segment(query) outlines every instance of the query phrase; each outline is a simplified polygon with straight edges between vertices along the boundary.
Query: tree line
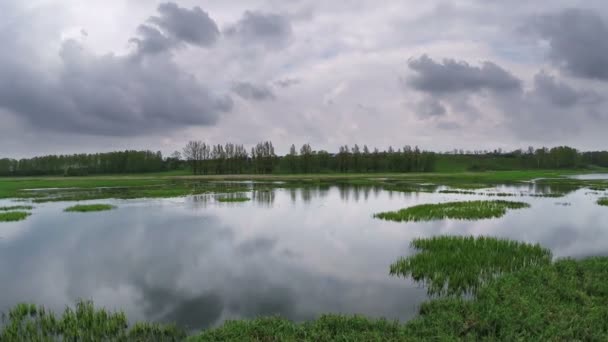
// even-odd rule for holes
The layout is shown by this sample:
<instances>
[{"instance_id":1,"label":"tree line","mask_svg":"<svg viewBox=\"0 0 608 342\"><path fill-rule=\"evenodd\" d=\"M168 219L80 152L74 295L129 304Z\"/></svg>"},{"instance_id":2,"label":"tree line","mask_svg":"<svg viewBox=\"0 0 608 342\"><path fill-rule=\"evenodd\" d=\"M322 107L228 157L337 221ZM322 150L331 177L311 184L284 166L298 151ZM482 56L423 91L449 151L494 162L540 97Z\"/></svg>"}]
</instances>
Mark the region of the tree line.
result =
<instances>
[{"instance_id":1,"label":"tree line","mask_svg":"<svg viewBox=\"0 0 608 342\"><path fill-rule=\"evenodd\" d=\"M438 153L422 150L418 147L405 146L400 148L389 147L383 150L365 145L341 146L333 153L323 150L316 150L309 144L305 144L298 148L292 144L287 155L281 156L277 155L272 141L260 142L248 150L244 145L231 143L213 145L200 141L189 141L181 153L177 151L165 158L160 152L144 151L125 151L91 154L51 155L26 159L0 159L0 176L24 176L49 175L82 176L92 174L119 174L157 172L182 169L188 169L195 175L216 174L297 174L320 173L352 173L423 172L461 170L478 171L493 170L542 169L564 169L586 167L592 165L608 168L608 151L581 152L573 148L565 146L550 148L529 148L525 150L504 151L500 150L486 151L472 151L455 150L450 152Z\"/></svg>"},{"instance_id":2,"label":"tree line","mask_svg":"<svg viewBox=\"0 0 608 342\"><path fill-rule=\"evenodd\" d=\"M315 151L309 144L305 144L298 150L293 144L288 154L284 156L278 156L271 141L258 142L248 153L244 146L228 143L224 145L212 145L199 141L190 141L183 150L183 158L194 174L288 174L307 173L392 172L428 172L433 171L434 163L434 153L407 146L401 149L390 148L384 151L380 151L376 148L372 150L365 146L354 145L352 148L346 145L340 147L338 153L330 153L323 150Z\"/></svg>"},{"instance_id":3,"label":"tree line","mask_svg":"<svg viewBox=\"0 0 608 342\"><path fill-rule=\"evenodd\" d=\"M165 170L170 161L168 159L163 159L161 152L143 151L121 151L116 152L89 154L57 155L50 155L18 160L5 158L0 160L0 176L24 176L49 175L82 176L92 174L115 174L134 173L155 172Z\"/></svg>"}]
</instances>

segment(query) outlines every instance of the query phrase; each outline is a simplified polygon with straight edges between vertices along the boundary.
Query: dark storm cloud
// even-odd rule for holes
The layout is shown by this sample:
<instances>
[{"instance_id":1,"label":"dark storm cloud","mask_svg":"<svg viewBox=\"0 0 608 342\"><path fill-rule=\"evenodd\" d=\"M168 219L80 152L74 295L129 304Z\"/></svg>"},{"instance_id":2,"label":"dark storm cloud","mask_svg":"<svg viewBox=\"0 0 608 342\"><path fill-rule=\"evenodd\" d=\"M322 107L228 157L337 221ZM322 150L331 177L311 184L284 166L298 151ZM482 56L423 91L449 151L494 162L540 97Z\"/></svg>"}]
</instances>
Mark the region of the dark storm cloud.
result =
<instances>
[{"instance_id":1,"label":"dark storm cloud","mask_svg":"<svg viewBox=\"0 0 608 342\"><path fill-rule=\"evenodd\" d=\"M549 42L550 46L549 58L559 67L577 77L608 81L608 34L608 26L602 17L590 10L576 9L567 9L555 14L536 17L531 23L532 29Z\"/></svg>"},{"instance_id":2,"label":"dark storm cloud","mask_svg":"<svg viewBox=\"0 0 608 342\"><path fill-rule=\"evenodd\" d=\"M199 7L194 7L191 11L185 8L181 8L175 3L169 2L158 5L159 16L151 16L148 21L155 24L168 34L168 36L179 41L183 41L193 45L206 46L213 44L217 39L219 35L219 30L215 21L210 18L208 14Z\"/></svg>"},{"instance_id":3,"label":"dark storm cloud","mask_svg":"<svg viewBox=\"0 0 608 342\"><path fill-rule=\"evenodd\" d=\"M289 43L292 35L292 27L288 17L277 14L258 12L246 11L241 19L234 25L227 28L225 32L228 36L232 36L237 37L243 44L258 45L277 48L282 47Z\"/></svg>"},{"instance_id":4,"label":"dark storm cloud","mask_svg":"<svg viewBox=\"0 0 608 342\"><path fill-rule=\"evenodd\" d=\"M497 92L521 90L521 81L503 68L489 61L483 62L481 67L472 66L464 61L457 61L453 59L444 59L442 63L438 63L426 55L424 55L417 59L413 58L408 61L408 67L416 73L407 81L411 86L417 90L432 94L442 94L458 92L465 92L487 90L491 90Z\"/></svg>"},{"instance_id":5,"label":"dark storm cloud","mask_svg":"<svg viewBox=\"0 0 608 342\"><path fill-rule=\"evenodd\" d=\"M258 101L271 100L275 98L275 96L271 89L264 85L257 85L247 82L238 82L233 85L232 90L239 96L244 99Z\"/></svg>"},{"instance_id":6,"label":"dark storm cloud","mask_svg":"<svg viewBox=\"0 0 608 342\"><path fill-rule=\"evenodd\" d=\"M22 60L24 52L18 48L6 50L0 58L0 106L34 126L49 130L87 134L120 136L137 135L194 125L211 125L218 121L221 114L232 109L232 100L228 96L215 94L172 61L170 54L159 54L179 44L206 44L211 41L194 28L196 18L202 19L201 28L208 28L210 19L195 8L192 13L169 4L159 6L160 15L155 21L167 31L168 36L153 26L141 25L138 30L137 48L134 53L122 56L111 54L95 55L73 39L64 41L59 52L59 64L52 68L45 68ZM182 26L173 22L181 19L185 21Z\"/></svg>"},{"instance_id":7,"label":"dark storm cloud","mask_svg":"<svg viewBox=\"0 0 608 342\"><path fill-rule=\"evenodd\" d=\"M137 30L139 37L129 40L137 45L140 54L153 54L171 50L171 49L188 44L201 47L213 45L216 41L219 35L219 30L217 24L199 7L194 7L191 11L185 8L181 8L174 3L169 2L159 5L158 10L160 16L152 16L148 19L146 24L140 25Z\"/></svg>"}]
</instances>

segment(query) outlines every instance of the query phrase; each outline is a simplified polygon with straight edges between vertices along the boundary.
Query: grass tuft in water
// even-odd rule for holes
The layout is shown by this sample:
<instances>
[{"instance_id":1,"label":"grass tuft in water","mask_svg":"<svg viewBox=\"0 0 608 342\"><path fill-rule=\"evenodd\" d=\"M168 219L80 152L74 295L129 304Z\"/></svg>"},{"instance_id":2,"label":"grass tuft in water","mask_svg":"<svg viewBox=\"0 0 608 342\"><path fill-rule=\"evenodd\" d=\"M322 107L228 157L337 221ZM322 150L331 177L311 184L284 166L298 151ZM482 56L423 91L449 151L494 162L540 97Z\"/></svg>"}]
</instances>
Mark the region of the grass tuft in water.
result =
<instances>
[{"instance_id":1,"label":"grass tuft in water","mask_svg":"<svg viewBox=\"0 0 608 342\"><path fill-rule=\"evenodd\" d=\"M598 199L597 204L604 206L608 206L608 197L605 197Z\"/></svg>"},{"instance_id":2,"label":"grass tuft in water","mask_svg":"<svg viewBox=\"0 0 608 342\"><path fill-rule=\"evenodd\" d=\"M116 208L115 206L106 204L92 204L88 205L77 205L69 207L64 210L66 212L95 212L112 210Z\"/></svg>"},{"instance_id":3,"label":"grass tuft in water","mask_svg":"<svg viewBox=\"0 0 608 342\"><path fill-rule=\"evenodd\" d=\"M420 252L415 255L401 259L391 265L389 274L406 277L410 276L417 281L424 282L428 287L429 295L458 295L472 293L476 293L479 288L487 282L502 274L514 272L522 268L546 265L551 264L552 256L550 251L539 246L508 240L486 237L465 237L439 236L426 239L415 239L410 246Z\"/></svg>"},{"instance_id":4,"label":"grass tuft in water","mask_svg":"<svg viewBox=\"0 0 608 342\"><path fill-rule=\"evenodd\" d=\"M32 214L28 212L16 211L12 211L14 212L0 212L0 222L15 222L24 220L29 216Z\"/></svg>"},{"instance_id":5,"label":"grass tuft in water","mask_svg":"<svg viewBox=\"0 0 608 342\"><path fill-rule=\"evenodd\" d=\"M419 205L391 212L386 212L375 214L374 217L386 220L401 222L416 221L428 221L446 219L475 220L501 217L506 214L507 209L518 209L531 207L528 203L498 200L493 201L475 201L451 202L436 204L427 204Z\"/></svg>"},{"instance_id":6,"label":"grass tuft in water","mask_svg":"<svg viewBox=\"0 0 608 342\"><path fill-rule=\"evenodd\" d=\"M57 316L43 307L30 304L19 304L12 308L8 314L8 318L3 324L3 328L0 332L0 341L182 341L187 337L184 332L172 325L163 325L143 323L138 323L130 328L125 314L121 312L114 313L101 309L96 309L91 301L79 301L74 309L67 307L61 316Z\"/></svg>"},{"instance_id":7,"label":"grass tuft in water","mask_svg":"<svg viewBox=\"0 0 608 342\"><path fill-rule=\"evenodd\" d=\"M27 210L31 210L35 208L32 206L19 205L17 206L10 206L0 207L0 211L14 211Z\"/></svg>"},{"instance_id":8,"label":"grass tuft in water","mask_svg":"<svg viewBox=\"0 0 608 342\"><path fill-rule=\"evenodd\" d=\"M232 202L246 202L251 200L250 198L246 197L218 197L217 200L219 202L229 203Z\"/></svg>"}]
</instances>

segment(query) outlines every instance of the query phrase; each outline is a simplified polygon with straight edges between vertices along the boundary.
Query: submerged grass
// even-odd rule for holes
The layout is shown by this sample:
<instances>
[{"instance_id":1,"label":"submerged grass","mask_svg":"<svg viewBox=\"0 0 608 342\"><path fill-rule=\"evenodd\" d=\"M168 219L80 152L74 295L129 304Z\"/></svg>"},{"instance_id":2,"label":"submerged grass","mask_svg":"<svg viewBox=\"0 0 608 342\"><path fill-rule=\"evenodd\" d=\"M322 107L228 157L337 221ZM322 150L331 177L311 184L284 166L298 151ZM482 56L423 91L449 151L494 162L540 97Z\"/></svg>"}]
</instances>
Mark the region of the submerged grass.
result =
<instances>
[{"instance_id":1,"label":"submerged grass","mask_svg":"<svg viewBox=\"0 0 608 342\"><path fill-rule=\"evenodd\" d=\"M115 209L116 207L112 205L104 204L91 204L89 205L77 205L69 207L64 210L66 212L91 212L106 211Z\"/></svg>"},{"instance_id":2,"label":"submerged grass","mask_svg":"<svg viewBox=\"0 0 608 342\"><path fill-rule=\"evenodd\" d=\"M10 212L0 212L0 222L15 222L24 220L29 216L32 214L28 212L18 211L12 211Z\"/></svg>"},{"instance_id":3,"label":"submerged grass","mask_svg":"<svg viewBox=\"0 0 608 342\"><path fill-rule=\"evenodd\" d=\"M462 237L441 236L425 239L415 239L410 246L420 252L415 255L401 259L391 265L389 274L406 277L411 276L414 280L424 282L428 287L429 295L458 295L476 292L482 285L499 275L516 271L523 268L551 264L552 255L550 251L539 246L507 240L487 237Z\"/></svg>"},{"instance_id":4,"label":"submerged grass","mask_svg":"<svg viewBox=\"0 0 608 342\"><path fill-rule=\"evenodd\" d=\"M416 221L428 221L446 219L475 220L490 218L497 218L506 214L507 209L515 209L526 208L530 206L528 203L496 200L494 201L473 201L451 202L436 204L426 204L414 206L396 211L379 213L374 215L374 217L386 220L401 222Z\"/></svg>"},{"instance_id":5,"label":"submerged grass","mask_svg":"<svg viewBox=\"0 0 608 342\"><path fill-rule=\"evenodd\" d=\"M608 197L605 197L598 199L597 204L604 206L608 206Z\"/></svg>"},{"instance_id":6,"label":"submerged grass","mask_svg":"<svg viewBox=\"0 0 608 342\"><path fill-rule=\"evenodd\" d=\"M7 211L24 210L31 210L35 208L32 206L23 205L19 205L17 206L10 206L0 207L0 212L3 211Z\"/></svg>"}]
</instances>

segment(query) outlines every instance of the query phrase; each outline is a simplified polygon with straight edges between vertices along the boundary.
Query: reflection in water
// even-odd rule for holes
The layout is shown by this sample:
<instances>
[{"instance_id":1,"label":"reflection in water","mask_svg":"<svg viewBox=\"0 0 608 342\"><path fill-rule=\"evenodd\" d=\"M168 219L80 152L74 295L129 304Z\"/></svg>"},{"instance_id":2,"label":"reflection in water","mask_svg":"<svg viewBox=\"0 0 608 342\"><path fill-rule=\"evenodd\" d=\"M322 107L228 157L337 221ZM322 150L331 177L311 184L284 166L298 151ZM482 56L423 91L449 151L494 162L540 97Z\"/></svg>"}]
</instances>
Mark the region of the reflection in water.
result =
<instances>
[{"instance_id":1,"label":"reflection in water","mask_svg":"<svg viewBox=\"0 0 608 342\"><path fill-rule=\"evenodd\" d=\"M425 298L425 290L407 280L388 277L388 266L399 257L412 253L408 246L413 238L442 234L489 235L539 243L551 249L557 257L569 256L576 257L605 254L608 249L608 233L602 223L608 221L608 209L595 205L596 196L586 195L584 190L574 192L559 200L572 205L556 207L554 199L521 197L532 205L531 209L511 212L501 219L470 222L449 220L420 223L397 223L372 219L373 213L426 203L460 200L488 199L484 196L430 193L408 193L383 191L376 187L335 186L330 188L272 189L254 188L244 192L253 201L241 203L218 203L213 195L199 195L181 199L108 201L120 207L112 212L84 214L62 213L66 203L41 203L27 221L0 225L0 311L5 311L15 303L25 301L43 304L58 311L80 298L91 299L107 308L124 310L132 320L173 321L194 330L219 324L225 320L278 314L294 320L312 319L323 313L358 313L370 316L406 320L415 315L418 306ZM497 191L517 192L530 191L530 184L523 187L499 187Z\"/></svg>"}]
</instances>

